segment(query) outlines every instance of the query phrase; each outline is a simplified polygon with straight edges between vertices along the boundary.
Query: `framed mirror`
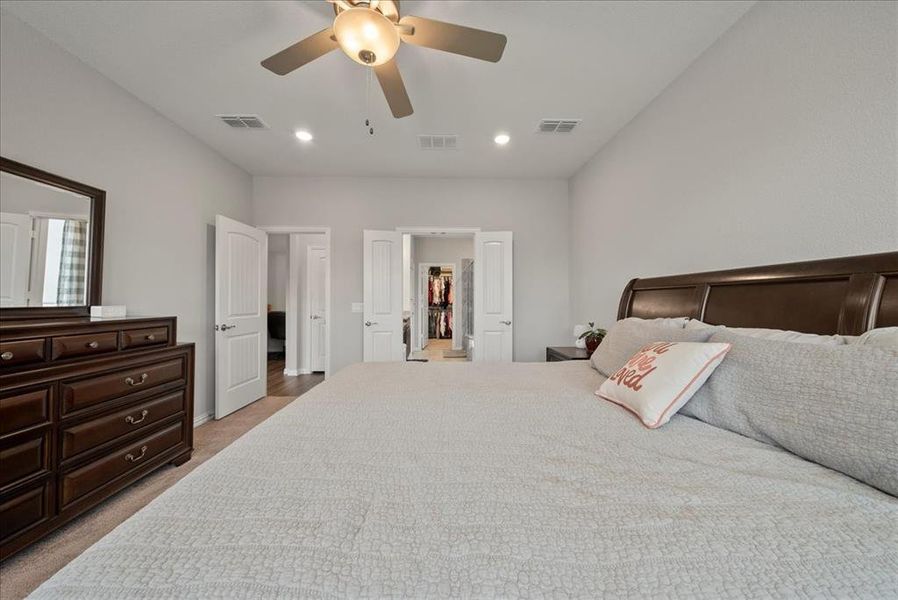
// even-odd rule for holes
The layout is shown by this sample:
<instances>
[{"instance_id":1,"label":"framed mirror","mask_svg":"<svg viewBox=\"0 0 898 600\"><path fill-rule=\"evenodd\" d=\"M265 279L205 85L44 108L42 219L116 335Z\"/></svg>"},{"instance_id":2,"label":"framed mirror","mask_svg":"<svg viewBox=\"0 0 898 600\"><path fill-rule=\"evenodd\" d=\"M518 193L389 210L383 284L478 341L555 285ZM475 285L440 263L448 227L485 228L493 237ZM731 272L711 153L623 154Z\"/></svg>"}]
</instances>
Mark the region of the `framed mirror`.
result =
<instances>
[{"instance_id":1,"label":"framed mirror","mask_svg":"<svg viewBox=\"0 0 898 600\"><path fill-rule=\"evenodd\" d=\"M0 319L13 319L81 316L89 315L90 307L101 303L105 191L64 178L0 156Z\"/></svg>"}]
</instances>

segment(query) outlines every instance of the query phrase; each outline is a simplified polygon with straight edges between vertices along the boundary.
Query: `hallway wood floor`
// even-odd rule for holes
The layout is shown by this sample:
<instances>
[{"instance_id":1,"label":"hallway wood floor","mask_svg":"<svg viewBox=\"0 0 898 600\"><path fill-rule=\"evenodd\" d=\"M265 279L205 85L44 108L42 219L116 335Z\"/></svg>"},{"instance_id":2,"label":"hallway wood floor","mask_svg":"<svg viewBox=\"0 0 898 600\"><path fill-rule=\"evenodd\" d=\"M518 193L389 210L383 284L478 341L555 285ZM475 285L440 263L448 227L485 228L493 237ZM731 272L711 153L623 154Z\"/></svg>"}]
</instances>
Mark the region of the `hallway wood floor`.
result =
<instances>
[{"instance_id":1,"label":"hallway wood floor","mask_svg":"<svg viewBox=\"0 0 898 600\"><path fill-rule=\"evenodd\" d=\"M288 376L284 374L285 361L269 359L267 369L267 395L278 397L296 397L306 392L325 379L323 373L315 373L306 375L292 376Z\"/></svg>"}]
</instances>

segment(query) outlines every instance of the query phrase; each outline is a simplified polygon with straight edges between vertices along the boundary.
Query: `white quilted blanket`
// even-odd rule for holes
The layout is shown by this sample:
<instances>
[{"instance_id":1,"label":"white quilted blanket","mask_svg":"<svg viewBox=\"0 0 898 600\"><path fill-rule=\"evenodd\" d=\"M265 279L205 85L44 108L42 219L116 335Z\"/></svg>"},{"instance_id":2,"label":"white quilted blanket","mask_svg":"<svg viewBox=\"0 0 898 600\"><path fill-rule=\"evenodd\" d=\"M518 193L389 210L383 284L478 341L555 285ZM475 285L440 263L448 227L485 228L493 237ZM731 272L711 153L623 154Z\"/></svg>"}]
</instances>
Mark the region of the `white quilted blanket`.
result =
<instances>
[{"instance_id":1,"label":"white quilted blanket","mask_svg":"<svg viewBox=\"0 0 898 600\"><path fill-rule=\"evenodd\" d=\"M698 598L898 598L898 500L840 474L761 443L684 417L674 417L666 427L650 432L625 410L593 397L602 378L584 362L479 366L468 364L368 364L349 367L257 427L183 479L36 590L33 598L339 598L343 597Z\"/></svg>"}]
</instances>

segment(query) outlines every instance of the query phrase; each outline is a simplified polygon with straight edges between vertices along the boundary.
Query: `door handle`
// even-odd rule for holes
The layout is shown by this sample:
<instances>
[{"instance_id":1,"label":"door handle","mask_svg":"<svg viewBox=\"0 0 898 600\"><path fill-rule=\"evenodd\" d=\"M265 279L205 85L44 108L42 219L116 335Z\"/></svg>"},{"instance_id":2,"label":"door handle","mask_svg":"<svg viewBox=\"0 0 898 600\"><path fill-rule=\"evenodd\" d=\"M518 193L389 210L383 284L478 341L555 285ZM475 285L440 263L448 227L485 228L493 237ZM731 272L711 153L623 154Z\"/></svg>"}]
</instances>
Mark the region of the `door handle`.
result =
<instances>
[{"instance_id":1,"label":"door handle","mask_svg":"<svg viewBox=\"0 0 898 600\"><path fill-rule=\"evenodd\" d=\"M236 328L236 325L231 325L223 324L221 325L216 325L215 328L217 330L226 331L230 329Z\"/></svg>"},{"instance_id":2,"label":"door handle","mask_svg":"<svg viewBox=\"0 0 898 600\"><path fill-rule=\"evenodd\" d=\"M366 322L364 323L366 327L370 327L373 325L379 324L376 322L368 321L364 321Z\"/></svg>"},{"instance_id":3,"label":"door handle","mask_svg":"<svg viewBox=\"0 0 898 600\"><path fill-rule=\"evenodd\" d=\"M129 415L125 418L125 422L133 425L138 424L144 421L149 414L148 410L145 409L141 411L139 419L134 417L135 416Z\"/></svg>"},{"instance_id":4,"label":"door handle","mask_svg":"<svg viewBox=\"0 0 898 600\"><path fill-rule=\"evenodd\" d=\"M125 460L129 462L136 462L142 459L146 454L148 447L145 445L140 448L140 454L136 456L132 453L128 453L125 457Z\"/></svg>"},{"instance_id":5,"label":"door handle","mask_svg":"<svg viewBox=\"0 0 898 600\"><path fill-rule=\"evenodd\" d=\"M511 320L503 320L499 323L510 326L512 322Z\"/></svg>"},{"instance_id":6,"label":"door handle","mask_svg":"<svg viewBox=\"0 0 898 600\"><path fill-rule=\"evenodd\" d=\"M317 320L321 318L319 314L318 316L317 314L315 315L311 315L311 319L313 320Z\"/></svg>"},{"instance_id":7,"label":"door handle","mask_svg":"<svg viewBox=\"0 0 898 600\"><path fill-rule=\"evenodd\" d=\"M131 387L135 387L139 386L143 384L147 381L148 377L148 373L142 373L139 379L135 380L134 378L130 377L125 378L124 383Z\"/></svg>"}]
</instances>

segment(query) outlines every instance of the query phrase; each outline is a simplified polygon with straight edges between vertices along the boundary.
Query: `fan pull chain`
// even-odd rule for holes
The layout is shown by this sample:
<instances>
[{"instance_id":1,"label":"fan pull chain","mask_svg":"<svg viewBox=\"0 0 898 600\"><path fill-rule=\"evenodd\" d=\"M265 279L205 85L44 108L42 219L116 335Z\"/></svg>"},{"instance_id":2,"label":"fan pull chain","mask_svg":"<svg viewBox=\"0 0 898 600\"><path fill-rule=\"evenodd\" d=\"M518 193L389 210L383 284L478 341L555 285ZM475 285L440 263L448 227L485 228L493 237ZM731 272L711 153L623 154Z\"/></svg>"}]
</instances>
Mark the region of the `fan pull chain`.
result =
<instances>
[{"instance_id":1,"label":"fan pull chain","mask_svg":"<svg viewBox=\"0 0 898 600\"><path fill-rule=\"evenodd\" d=\"M366 100L366 114L370 116L370 92L372 76L372 69L368 67L366 75L366 92L365 96ZM365 122L365 126L370 136L373 136L375 132L370 117L366 117Z\"/></svg>"}]
</instances>

